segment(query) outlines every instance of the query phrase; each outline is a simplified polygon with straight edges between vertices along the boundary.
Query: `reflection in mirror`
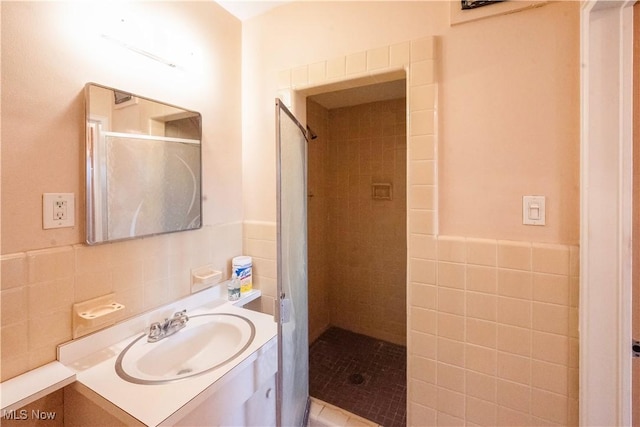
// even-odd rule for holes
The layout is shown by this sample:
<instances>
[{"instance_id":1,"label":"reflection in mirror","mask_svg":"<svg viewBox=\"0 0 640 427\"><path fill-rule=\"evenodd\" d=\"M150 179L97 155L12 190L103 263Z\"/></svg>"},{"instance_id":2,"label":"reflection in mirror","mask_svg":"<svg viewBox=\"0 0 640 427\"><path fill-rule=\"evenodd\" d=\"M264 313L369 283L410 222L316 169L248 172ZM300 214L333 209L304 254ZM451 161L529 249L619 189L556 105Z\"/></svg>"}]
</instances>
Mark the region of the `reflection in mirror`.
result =
<instances>
[{"instance_id":1,"label":"reflection in mirror","mask_svg":"<svg viewBox=\"0 0 640 427\"><path fill-rule=\"evenodd\" d=\"M87 111L86 155L87 243L92 244L171 232L201 228L202 223L201 190L201 117L199 113L151 100L125 92L90 83L85 88Z\"/></svg>"}]
</instances>

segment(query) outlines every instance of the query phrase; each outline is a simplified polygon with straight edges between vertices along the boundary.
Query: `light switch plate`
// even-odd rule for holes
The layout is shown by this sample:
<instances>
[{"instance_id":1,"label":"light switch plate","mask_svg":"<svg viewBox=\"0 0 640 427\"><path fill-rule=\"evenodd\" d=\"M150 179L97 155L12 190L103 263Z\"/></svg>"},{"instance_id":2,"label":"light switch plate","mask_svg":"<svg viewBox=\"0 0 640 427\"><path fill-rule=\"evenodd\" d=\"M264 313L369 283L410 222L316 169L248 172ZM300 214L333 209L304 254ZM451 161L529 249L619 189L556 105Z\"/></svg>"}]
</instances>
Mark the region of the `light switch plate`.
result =
<instances>
[{"instance_id":1,"label":"light switch plate","mask_svg":"<svg viewBox=\"0 0 640 427\"><path fill-rule=\"evenodd\" d=\"M75 197L74 193L43 193L43 229L47 229L69 227L75 226Z\"/></svg>"},{"instance_id":2,"label":"light switch plate","mask_svg":"<svg viewBox=\"0 0 640 427\"><path fill-rule=\"evenodd\" d=\"M546 224L546 200L545 196L523 196L523 225L535 225L542 226Z\"/></svg>"}]
</instances>

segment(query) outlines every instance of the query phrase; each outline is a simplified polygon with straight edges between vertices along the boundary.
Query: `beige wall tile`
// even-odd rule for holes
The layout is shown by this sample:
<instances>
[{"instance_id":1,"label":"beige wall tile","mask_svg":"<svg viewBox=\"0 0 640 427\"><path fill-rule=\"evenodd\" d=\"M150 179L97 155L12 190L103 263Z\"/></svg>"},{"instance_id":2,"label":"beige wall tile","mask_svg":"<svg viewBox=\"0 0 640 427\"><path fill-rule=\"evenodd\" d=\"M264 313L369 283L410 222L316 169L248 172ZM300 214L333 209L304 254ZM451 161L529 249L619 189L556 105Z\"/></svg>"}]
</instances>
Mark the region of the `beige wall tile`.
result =
<instances>
[{"instance_id":1,"label":"beige wall tile","mask_svg":"<svg viewBox=\"0 0 640 427\"><path fill-rule=\"evenodd\" d=\"M568 402L566 396L562 396L533 388L531 392L531 412L534 416L566 426L568 413Z\"/></svg>"},{"instance_id":2,"label":"beige wall tile","mask_svg":"<svg viewBox=\"0 0 640 427\"><path fill-rule=\"evenodd\" d=\"M522 327L525 328L530 328L532 324L532 308L531 301L513 298L503 297L498 297L497 310L497 322L499 323Z\"/></svg>"},{"instance_id":3,"label":"beige wall tile","mask_svg":"<svg viewBox=\"0 0 640 427\"><path fill-rule=\"evenodd\" d=\"M410 95L409 99L410 105L410 111L433 110L435 106L435 85L429 84L430 85L410 86Z\"/></svg>"},{"instance_id":4,"label":"beige wall tile","mask_svg":"<svg viewBox=\"0 0 640 427\"><path fill-rule=\"evenodd\" d=\"M375 70L389 67L390 61L390 50L388 46L369 50L366 52L367 70Z\"/></svg>"},{"instance_id":5,"label":"beige wall tile","mask_svg":"<svg viewBox=\"0 0 640 427\"><path fill-rule=\"evenodd\" d=\"M90 272L78 275L74 279L75 283L73 301L76 302L81 302L109 294L113 291L111 273L112 272L108 270L104 272ZM166 263L163 268L167 268Z\"/></svg>"},{"instance_id":6,"label":"beige wall tile","mask_svg":"<svg viewBox=\"0 0 640 427\"><path fill-rule=\"evenodd\" d=\"M409 237L409 252L411 257L431 260L435 260L437 256L437 241L435 237L430 235L412 233Z\"/></svg>"},{"instance_id":7,"label":"beige wall tile","mask_svg":"<svg viewBox=\"0 0 640 427\"><path fill-rule=\"evenodd\" d=\"M71 277L47 282L43 282L30 285L27 287L28 304L25 308L25 313L29 313L30 316L36 317L55 312L61 309L69 309L74 302L74 282Z\"/></svg>"},{"instance_id":8,"label":"beige wall tile","mask_svg":"<svg viewBox=\"0 0 640 427\"><path fill-rule=\"evenodd\" d=\"M412 282L410 286L411 288L411 295L410 299L412 305L417 307L431 309L437 309L437 289L435 286Z\"/></svg>"},{"instance_id":9,"label":"beige wall tile","mask_svg":"<svg viewBox=\"0 0 640 427\"><path fill-rule=\"evenodd\" d=\"M525 427L533 425L531 416L527 413L522 412L513 410L509 408L502 406L498 406L498 417L497 426L504 427L509 427L520 426Z\"/></svg>"},{"instance_id":10,"label":"beige wall tile","mask_svg":"<svg viewBox=\"0 0 640 427\"><path fill-rule=\"evenodd\" d=\"M431 408L437 408L438 394L438 389L436 385L430 384L423 381L418 380L414 379L409 379L409 388L411 391L414 398L415 403Z\"/></svg>"},{"instance_id":11,"label":"beige wall tile","mask_svg":"<svg viewBox=\"0 0 640 427\"><path fill-rule=\"evenodd\" d=\"M435 185L435 162L427 160L412 160L409 164L410 168L408 172L410 181L414 185Z\"/></svg>"},{"instance_id":12,"label":"beige wall tile","mask_svg":"<svg viewBox=\"0 0 640 427\"><path fill-rule=\"evenodd\" d=\"M466 420L481 426L495 426L497 422L497 405L493 403L471 397L467 397L466 402Z\"/></svg>"},{"instance_id":13,"label":"beige wall tile","mask_svg":"<svg viewBox=\"0 0 640 427\"><path fill-rule=\"evenodd\" d=\"M298 67L291 70L291 81L292 87L301 86L307 85L309 81L309 75L308 66L301 66L303 67Z\"/></svg>"},{"instance_id":14,"label":"beige wall tile","mask_svg":"<svg viewBox=\"0 0 640 427\"><path fill-rule=\"evenodd\" d=\"M465 320L463 316L454 315L445 313L438 313L438 324L437 328L438 336L444 337L455 340L461 341L465 341Z\"/></svg>"},{"instance_id":15,"label":"beige wall tile","mask_svg":"<svg viewBox=\"0 0 640 427\"><path fill-rule=\"evenodd\" d=\"M498 379L497 386L497 404L520 412L529 413L531 406L531 390L529 386Z\"/></svg>"},{"instance_id":16,"label":"beige wall tile","mask_svg":"<svg viewBox=\"0 0 640 427\"><path fill-rule=\"evenodd\" d=\"M433 60L424 60L426 61L415 62L411 64L411 68L409 77L410 85L413 86L419 85L432 84L436 82L435 73L435 64Z\"/></svg>"},{"instance_id":17,"label":"beige wall tile","mask_svg":"<svg viewBox=\"0 0 640 427\"><path fill-rule=\"evenodd\" d=\"M533 298L535 301L558 304L565 305L569 305L569 277L564 275L557 275L534 273L533 276Z\"/></svg>"},{"instance_id":18,"label":"beige wall tile","mask_svg":"<svg viewBox=\"0 0 640 427\"><path fill-rule=\"evenodd\" d=\"M497 374L499 378L522 384L529 385L531 382L531 360L529 357L525 357L509 353L498 352L498 365Z\"/></svg>"},{"instance_id":19,"label":"beige wall tile","mask_svg":"<svg viewBox=\"0 0 640 427\"><path fill-rule=\"evenodd\" d=\"M411 354L435 360L437 357L437 337L431 334L423 333L413 330L410 333L411 339L411 343L410 348Z\"/></svg>"},{"instance_id":20,"label":"beige wall tile","mask_svg":"<svg viewBox=\"0 0 640 427\"><path fill-rule=\"evenodd\" d=\"M532 264L532 253L531 244L527 242L503 241L498 241L498 267L512 269L530 271Z\"/></svg>"},{"instance_id":21,"label":"beige wall tile","mask_svg":"<svg viewBox=\"0 0 640 427\"><path fill-rule=\"evenodd\" d=\"M29 351L40 349L48 345L53 351L55 360L55 345L72 339L71 330L71 307L70 307L53 312L44 313L40 316L32 316L29 321Z\"/></svg>"},{"instance_id":22,"label":"beige wall tile","mask_svg":"<svg viewBox=\"0 0 640 427\"><path fill-rule=\"evenodd\" d=\"M325 81L327 77L326 76L326 61L322 61L314 64L310 64L308 68L308 79L309 83L320 83Z\"/></svg>"},{"instance_id":23,"label":"beige wall tile","mask_svg":"<svg viewBox=\"0 0 640 427\"><path fill-rule=\"evenodd\" d=\"M568 366L571 368L578 368L579 364L579 340L575 338L568 338Z\"/></svg>"},{"instance_id":24,"label":"beige wall tile","mask_svg":"<svg viewBox=\"0 0 640 427\"><path fill-rule=\"evenodd\" d=\"M434 114L432 110L420 110L422 111L410 112L410 127L409 134L412 136L425 135L429 135L434 134Z\"/></svg>"},{"instance_id":25,"label":"beige wall tile","mask_svg":"<svg viewBox=\"0 0 640 427\"><path fill-rule=\"evenodd\" d=\"M111 254L114 246L110 244L104 245L89 246L83 245L74 245L73 249L75 253L75 275L92 272L103 271L111 265L112 261Z\"/></svg>"},{"instance_id":26,"label":"beige wall tile","mask_svg":"<svg viewBox=\"0 0 640 427\"><path fill-rule=\"evenodd\" d=\"M438 262L438 285L441 286L465 290L465 265L463 264L444 262Z\"/></svg>"},{"instance_id":27,"label":"beige wall tile","mask_svg":"<svg viewBox=\"0 0 640 427\"><path fill-rule=\"evenodd\" d=\"M407 425L416 425L420 424L424 426L437 426L437 412L435 409L426 407L421 405L410 403L408 414L407 412L408 420Z\"/></svg>"},{"instance_id":28,"label":"beige wall tile","mask_svg":"<svg viewBox=\"0 0 640 427\"><path fill-rule=\"evenodd\" d=\"M23 286L27 284L28 280L28 270L27 257L25 253L17 253L15 254L1 255L0 260L1 264L0 269L0 289L3 290Z\"/></svg>"},{"instance_id":29,"label":"beige wall tile","mask_svg":"<svg viewBox=\"0 0 640 427\"><path fill-rule=\"evenodd\" d=\"M410 280L416 282L426 284L436 284L436 262L422 259L413 259L413 257L410 261Z\"/></svg>"},{"instance_id":30,"label":"beige wall tile","mask_svg":"<svg viewBox=\"0 0 640 427\"><path fill-rule=\"evenodd\" d=\"M498 269L498 294L503 296L526 299L531 299L533 294L532 287L533 278L530 272L502 269Z\"/></svg>"},{"instance_id":31,"label":"beige wall tile","mask_svg":"<svg viewBox=\"0 0 640 427\"><path fill-rule=\"evenodd\" d=\"M411 59L412 63L414 63L425 60L430 59L435 59L435 37L426 37L421 39L411 41Z\"/></svg>"},{"instance_id":32,"label":"beige wall tile","mask_svg":"<svg viewBox=\"0 0 640 427\"><path fill-rule=\"evenodd\" d=\"M566 396L568 392L568 370L566 366L534 360L533 359L531 371L532 381L531 383L533 387Z\"/></svg>"},{"instance_id":33,"label":"beige wall tile","mask_svg":"<svg viewBox=\"0 0 640 427\"><path fill-rule=\"evenodd\" d=\"M347 75L351 74L362 73L366 71L367 61L366 56L366 52L358 52L360 53L351 54L346 56L346 73Z\"/></svg>"},{"instance_id":34,"label":"beige wall tile","mask_svg":"<svg viewBox=\"0 0 640 427\"><path fill-rule=\"evenodd\" d=\"M459 341L451 340L444 338L438 338L437 345L437 350L438 362L442 362L450 365L454 365L460 367L464 367L465 359L465 344Z\"/></svg>"},{"instance_id":35,"label":"beige wall tile","mask_svg":"<svg viewBox=\"0 0 640 427\"><path fill-rule=\"evenodd\" d=\"M443 363L437 363L437 384L439 387L443 387L449 390L458 392L465 393L465 370L457 366L450 365Z\"/></svg>"},{"instance_id":36,"label":"beige wall tile","mask_svg":"<svg viewBox=\"0 0 640 427\"><path fill-rule=\"evenodd\" d=\"M533 305L533 329L535 330L563 335L567 335L569 330L569 308L566 306L534 302Z\"/></svg>"},{"instance_id":37,"label":"beige wall tile","mask_svg":"<svg viewBox=\"0 0 640 427\"><path fill-rule=\"evenodd\" d=\"M409 141L408 158L411 160L435 160L435 139L434 135L419 135L417 136L410 136ZM410 180L410 184L417 184Z\"/></svg>"},{"instance_id":38,"label":"beige wall tile","mask_svg":"<svg viewBox=\"0 0 640 427\"><path fill-rule=\"evenodd\" d=\"M569 338L566 336L547 333L543 332L533 331L532 336L532 357L535 359L563 365L567 366L569 359Z\"/></svg>"},{"instance_id":39,"label":"beige wall tile","mask_svg":"<svg viewBox=\"0 0 640 427\"><path fill-rule=\"evenodd\" d=\"M272 241L276 241L277 235L277 226L275 222L267 222L245 221L242 228L243 237L249 239L268 240Z\"/></svg>"},{"instance_id":40,"label":"beige wall tile","mask_svg":"<svg viewBox=\"0 0 640 427\"><path fill-rule=\"evenodd\" d=\"M277 246L275 242L270 240L250 239L246 239L243 248L243 253L248 254L253 257L275 260L277 259Z\"/></svg>"},{"instance_id":41,"label":"beige wall tile","mask_svg":"<svg viewBox=\"0 0 640 427\"><path fill-rule=\"evenodd\" d=\"M410 356L410 377L432 384L436 384L436 380L437 376L436 374L437 362L434 360L422 357L416 356Z\"/></svg>"},{"instance_id":42,"label":"beige wall tile","mask_svg":"<svg viewBox=\"0 0 640 427\"><path fill-rule=\"evenodd\" d=\"M486 266L491 266L493 267L497 265L497 243L495 240L483 239L475 239L471 238L467 240L467 263Z\"/></svg>"},{"instance_id":43,"label":"beige wall tile","mask_svg":"<svg viewBox=\"0 0 640 427\"><path fill-rule=\"evenodd\" d=\"M402 43L394 44L390 46L389 60L389 64L391 67L408 65L410 62L410 54L411 46L410 42L404 42Z\"/></svg>"},{"instance_id":44,"label":"beige wall tile","mask_svg":"<svg viewBox=\"0 0 640 427\"><path fill-rule=\"evenodd\" d=\"M497 350L471 344L467 344L465 348L465 368L485 374L495 376L497 371Z\"/></svg>"},{"instance_id":45,"label":"beige wall tile","mask_svg":"<svg viewBox=\"0 0 640 427\"><path fill-rule=\"evenodd\" d=\"M464 420L465 410L465 398L464 394L452 391L442 388L438 388L437 397L437 409L441 412ZM441 419L438 419L438 425L448 425L445 423L441 423Z\"/></svg>"},{"instance_id":46,"label":"beige wall tile","mask_svg":"<svg viewBox=\"0 0 640 427\"><path fill-rule=\"evenodd\" d=\"M461 290L445 288L438 288L438 311L444 312L452 314L463 315L465 314L465 293Z\"/></svg>"},{"instance_id":47,"label":"beige wall tile","mask_svg":"<svg viewBox=\"0 0 640 427\"><path fill-rule=\"evenodd\" d=\"M28 320L23 321L7 325L3 325L0 330L0 334L2 341L2 361L7 360L14 356L23 355L27 353L29 349L28 330Z\"/></svg>"},{"instance_id":48,"label":"beige wall tile","mask_svg":"<svg viewBox=\"0 0 640 427\"><path fill-rule=\"evenodd\" d=\"M497 337L497 325L493 322L471 318L466 318L466 341L469 343L496 349Z\"/></svg>"},{"instance_id":49,"label":"beige wall tile","mask_svg":"<svg viewBox=\"0 0 640 427\"><path fill-rule=\"evenodd\" d=\"M569 249L570 253L569 270L569 275L574 276L580 276L580 251L579 246L570 246Z\"/></svg>"},{"instance_id":50,"label":"beige wall tile","mask_svg":"<svg viewBox=\"0 0 640 427\"><path fill-rule=\"evenodd\" d=\"M437 330L437 312L433 310L429 310L413 307L411 310L411 329L415 331L420 332L431 334L436 334Z\"/></svg>"},{"instance_id":51,"label":"beige wall tile","mask_svg":"<svg viewBox=\"0 0 640 427\"><path fill-rule=\"evenodd\" d=\"M435 218L434 211L424 210L417 210L411 209L409 213L409 217L408 228L411 233L431 235L435 233Z\"/></svg>"},{"instance_id":52,"label":"beige wall tile","mask_svg":"<svg viewBox=\"0 0 640 427\"><path fill-rule=\"evenodd\" d=\"M497 271L495 268L467 265L466 270L466 289L469 291L474 291L495 294L497 289Z\"/></svg>"},{"instance_id":53,"label":"beige wall tile","mask_svg":"<svg viewBox=\"0 0 640 427\"><path fill-rule=\"evenodd\" d=\"M530 329L506 325L498 324L497 347L498 350L524 356L530 357L532 353L532 334Z\"/></svg>"},{"instance_id":54,"label":"beige wall tile","mask_svg":"<svg viewBox=\"0 0 640 427\"><path fill-rule=\"evenodd\" d=\"M285 69L287 70L282 70L278 72L278 89L287 89L291 87L291 70L289 69Z\"/></svg>"},{"instance_id":55,"label":"beige wall tile","mask_svg":"<svg viewBox=\"0 0 640 427\"><path fill-rule=\"evenodd\" d=\"M466 313L468 317L492 321L496 320L497 305L496 296L488 294L473 292L466 292Z\"/></svg>"},{"instance_id":56,"label":"beige wall tile","mask_svg":"<svg viewBox=\"0 0 640 427\"><path fill-rule=\"evenodd\" d=\"M27 286L21 286L0 291L0 309L1 319L0 323L3 327L23 322L27 320L28 311Z\"/></svg>"},{"instance_id":57,"label":"beige wall tile","mask_svg":"<svg viewBox=\"0 0 640 427\"><path fill-rule=\"evenodd\" d=\"M551 245L534 243L532 255L533 263L533 269L535 272L568 275L570 268L570 254L569 247L561 245Z\"/></svg>"},{"instance_id":58,"label":"beige wall tile","mask_svg":"<svg viewBox=\"0 0 640 427\"><path fill-rule=\"evenodd\" d=\"M436 210L436 199L435 186L431 185L411 185L409 188L409 196L410 204L411 208L417 209Z\"/></svg>"},{"instance_id":59,"label":"beige wall tile","mask_svg":"<svg viewBox=\"0 0 640 427\"><path fill-rule=\"evenodd\" d=\"M59 248L47 249L26 252L29 271L29 283L34 283L48 281L73 276L74 272L74 253L72 247L63 247Z\"/></svg>"},{"instance_id":60,"label":"beige wall tile","mask_svg":"<svg viewBox=\"0 0 640 427\"><path fill-rule=\"evenodd\" d=\"M469 370L465 370L466 380L466 392L468 396L472 396L490 402L496 402L497 388L497 381L496 377L492 375L487 375Z\"/></svg>"},{"instance_id":61,"label":"beige wall tile","mask_svg":"<svg viewBox=\"0 0 640 427\"><path fill-rule=\"evenodd\" d=\"M461 427L465 425L465 422L463 418L455 417L447 413L442 411L437 411L437 421L436 425L438 426L457 427Z\"/></svg>"},{"instance_id":62,"label":"beige wall tile","mask_svg":"<svg viewBox=\"0 0 640 427\"><path fill-rule=\"evenodd\" d=\"M346 75L346 57L339 57L327 61L327 79L335 79Z\"/></svg>"},{"instance_id":63,"label":"beige wall tile","mask_svg":"<svg viewBox=\"0 0 640 427\"><path fill-rule=\"evenodd\" d=\"M466 243L464 238L448 236L438 236L438 260L443 261L461 263L466 262Z\"/></svg>"},{"instance_id":64,"label":"beige wall tile","mask_svg":"<svg viewBox=\"0 0 640 427\"><path fill-rule=\"evenodd\" d=\"M569 282L569 306L578 308L579 302L580 286L580 282L579 278L574 276L575 277L570 277Z\"/></svg>"}]
</instances>

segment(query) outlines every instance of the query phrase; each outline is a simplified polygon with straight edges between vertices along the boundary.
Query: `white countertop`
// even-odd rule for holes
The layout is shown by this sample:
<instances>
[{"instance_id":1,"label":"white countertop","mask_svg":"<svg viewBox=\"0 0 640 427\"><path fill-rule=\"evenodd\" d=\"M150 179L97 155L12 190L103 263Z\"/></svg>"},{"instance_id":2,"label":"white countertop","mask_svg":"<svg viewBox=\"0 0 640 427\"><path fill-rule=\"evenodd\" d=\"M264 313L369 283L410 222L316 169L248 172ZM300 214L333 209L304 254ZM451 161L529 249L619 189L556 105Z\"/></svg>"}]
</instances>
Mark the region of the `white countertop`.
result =
<instances>
[{"instance_id":1,"label":"white countertop","mask_svg":"<svg viewBox=\"0 0 640 427\"><path fill-rule=\"evenodd\" d=\"M77 380L143 423L152 426L159 425L170 417L174 418L186 405L192 408L194 399L204 399L203 392L227 374L251 363L256 359L263 346L266 348L276 344L277 326L272 316L236 307L237 301L229 302L215 297L221 296L214 291L204 292L193 295L159 310L143 315L83 338L75 340L60 347L58 351L60 362L75 373ZM194 315L204 313L227 313L241 315L252 321L255 326L255 336L250 346L232 361L206 373L166 384L142 385L128 382L120 378L115 371L115 362L119 353L134 339L144 333L151 320L155 321L164 317L170 317L166 313L182 310L187 308L187 315ZM214 297L209 303L197 307L193 305L208 301L208 297Z\"/></svg>"}]
</instances>

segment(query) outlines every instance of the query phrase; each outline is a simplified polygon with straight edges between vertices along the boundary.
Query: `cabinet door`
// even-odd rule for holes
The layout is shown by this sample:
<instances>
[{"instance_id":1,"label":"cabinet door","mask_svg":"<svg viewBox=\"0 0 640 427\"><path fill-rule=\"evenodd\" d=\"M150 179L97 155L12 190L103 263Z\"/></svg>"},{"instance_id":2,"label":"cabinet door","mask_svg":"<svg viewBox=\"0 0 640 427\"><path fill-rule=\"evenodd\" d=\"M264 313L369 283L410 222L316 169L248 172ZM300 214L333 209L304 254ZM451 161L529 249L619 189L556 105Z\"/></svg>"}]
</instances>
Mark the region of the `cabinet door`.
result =
<instances>
[{"instance_id":1,"label":"cabinet door","mask_svg":"<svg viewBox=\"0 0 640 427\"><path fill-rule=\"evenodd\" d=\"M276 377L275 375L263 383L260 388L245 404L243 409L244 417L244 426L269 427L276 427Z\"/></svg>"}]
</instances>

